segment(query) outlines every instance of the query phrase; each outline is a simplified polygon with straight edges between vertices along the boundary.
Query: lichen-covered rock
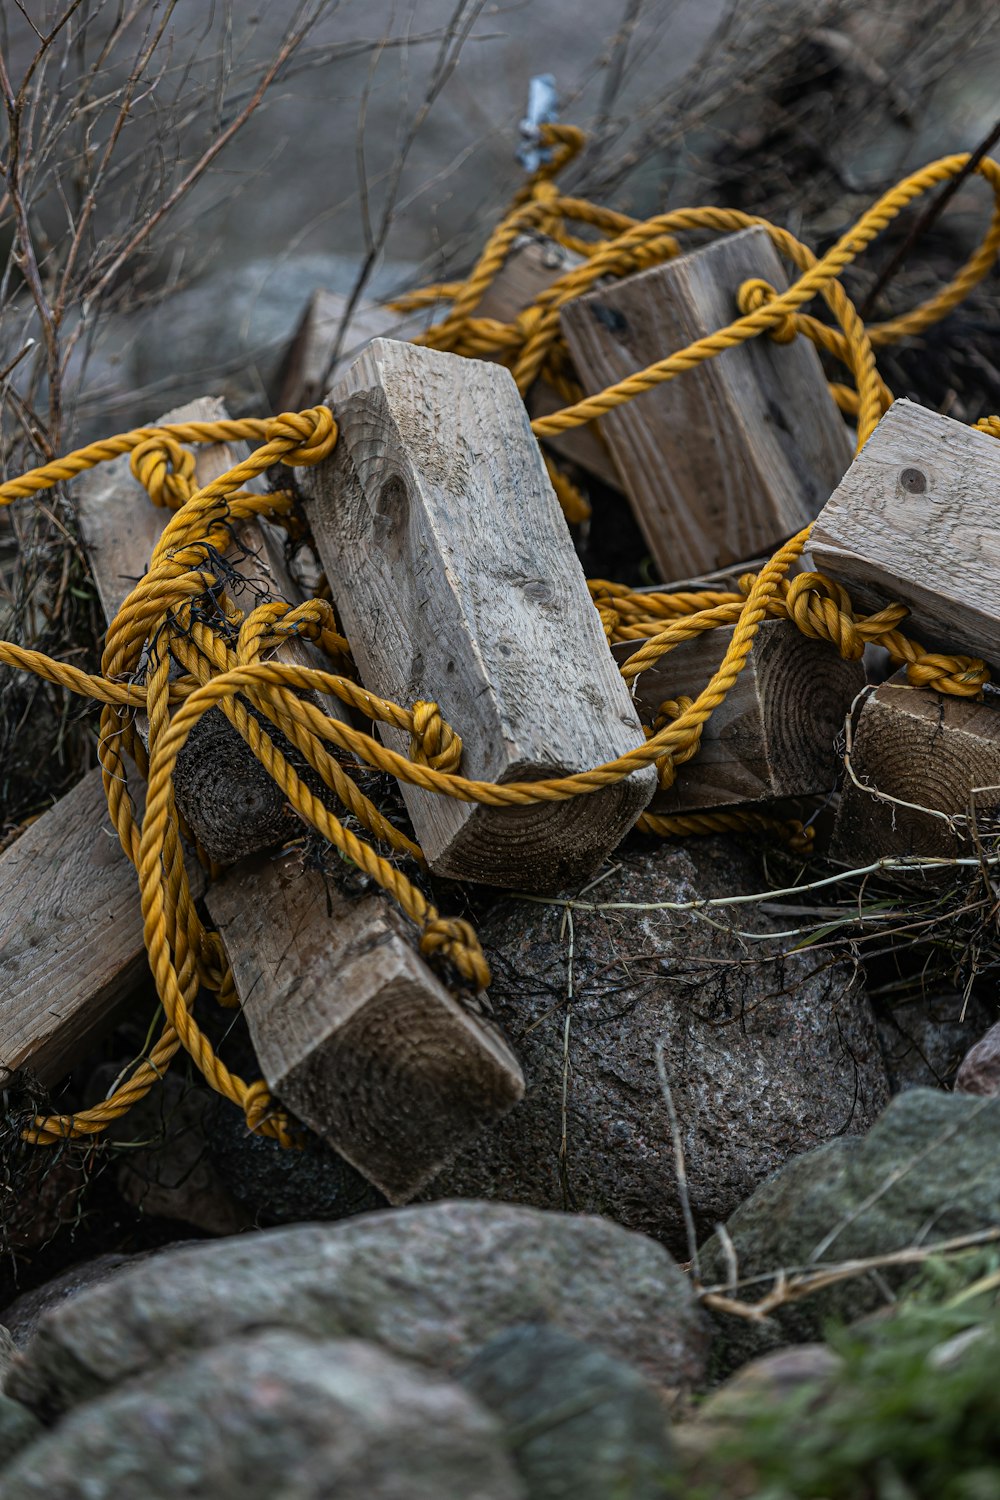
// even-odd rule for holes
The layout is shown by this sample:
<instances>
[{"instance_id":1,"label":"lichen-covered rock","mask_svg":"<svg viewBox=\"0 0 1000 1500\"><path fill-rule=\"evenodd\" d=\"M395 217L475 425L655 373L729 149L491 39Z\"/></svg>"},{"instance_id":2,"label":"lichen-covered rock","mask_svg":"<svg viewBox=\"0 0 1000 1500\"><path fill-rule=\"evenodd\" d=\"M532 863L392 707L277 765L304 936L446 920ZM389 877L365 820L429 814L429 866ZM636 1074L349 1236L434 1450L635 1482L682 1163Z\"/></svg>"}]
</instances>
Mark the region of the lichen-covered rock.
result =
<instances>
[{"instance_id":1,"label":"lichen-covered rock","mask_svg":"<svg viewBox=\"0 0 1000 1500\"><path fill-rule=\"evenodd\" d=\"M526 1098L510 1116L476 1138L424 1194L477 1196L602 1213L661 1239L678 1255L687 1254L668 1120L656 1064L656 1045L662 1042L665 1067L680 1124L692 1208L700 1233L708 1233L784 1161L828 1139L866 1129L888 1101L888 1084L871 1008L852 968L803 955L781 958L782 943L748 942L739 931L766 932L782 925L749 905L697 914L656 906L766 890L766 881L753 856L733 841L713 839L620 852L614 869L582 898L600 909L572 908L572 947L562 905L507 900L480 928L494 974L490 994L499 1019L522 1061L528 1085Z\"/></svg>"},{"instance_id":2,"label":"lichen-covered rock","mask_svg":"<svg viewBox=\"0 0 1000 1500\"><path fill-rule=\"evenodd\" d=\"M1000 1226L1000 1097L981 1098L915 1088L896 1097L866 1137L835 1140L787 1164L730 1217L726 1225L740 1278L772 1276L783 1268L820 1267L883 1254ZM895 1285L910 1272L900 1268L881 1270L879 1278L859 1275L776 1312L770 1333L733 1317L722 1317L723 1338L716 1351L729 1369L764 1347L783 1341L815 1339L829 1317L849 1323L885 1303L884 1282ZM730 1262L718 1235L700 1251L704 1284L726 1283ZM769 1288L765 1280L745 1292L751 1300Z\"/></svg>"},{"instance_id":3,"label":"lichen-covered rock","mask_svg":"<svg viewBox=\"0 0 1000 1500\"><path fill-rule=\"evenodd\" d=\"M524 1324L492 1339L462 1372L461 1381L501 1422L515 1463L527 1486L530 1500L582 1500L662 1500L675 1470L665 1407L659 1394L629 1365L557 1328Z\"/></svg>"},{"instance_id":4,"label":"lichen-covered rock","mask_svg":"<svg viewBox=\"0 0 1000 1500\"><path fill-rule=\"evenodd\" d=\"M495 1334L517 1322L548 1321L627 1359L656 1383L686 1388L699 1382L705 1369L710 1324L696 1304L689 1282L662 1246L601 1219L539 1212L507 1205L452 1202L377 1213L334 1224L305 1225L187 1247L149 1260L105 1286L96 1286L47 1314L7 1377L10 1393L48 1415L143 1373L165 1359L268 1324L324 1337L361 1336L379 1343L394 1353L453 1371Z\"/></svg>"},{"instance_id":5,"label":"lichen-covered rock","mask_svg":"<svg viewBox=\"0 0 1000 1500\"><path fill-rule=\"evenodd\" d=\"M4 1500L180 1500L194 1495L223 1500L273 1500L277 1495L312 1500L525 1500L525 1490L504 1448L497 1421L458 1386L361 1341L317 1341L281 1331L267 1331L205 1350L84 1406L22 1452L3 1475Z\"/></svg>"}]
</instances>

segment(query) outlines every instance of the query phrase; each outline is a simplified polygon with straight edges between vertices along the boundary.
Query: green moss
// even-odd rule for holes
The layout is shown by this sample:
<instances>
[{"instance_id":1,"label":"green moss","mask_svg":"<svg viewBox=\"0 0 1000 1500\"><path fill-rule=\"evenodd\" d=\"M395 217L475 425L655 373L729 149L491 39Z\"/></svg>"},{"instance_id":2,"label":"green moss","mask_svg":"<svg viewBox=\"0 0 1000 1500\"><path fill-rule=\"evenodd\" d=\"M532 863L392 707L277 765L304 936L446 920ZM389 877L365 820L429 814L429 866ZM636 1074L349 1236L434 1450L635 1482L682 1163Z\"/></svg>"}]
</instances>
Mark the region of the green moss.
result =
<instances>
[{"instance_id":1,"label":"green moss","mask_svg":"<svg viewBox=\"0 0 1000 1500\"><path fill-rule=\"evenodd\" d=\"M722 1440L715 1456L726 1471L753 1474L755 1500L940 1500L1000 1500L1000 1316L979 1300L942 1306L914 1300L890 1318L876 1320L863 1328L832 1334L830 1342L844 1358L844 1366L820 1395L813 1386L781 1402L749 1411L735 1434ZM700 1496L720 1495L718 1486L696 1491Z\"/></svg>"}]
</instances>

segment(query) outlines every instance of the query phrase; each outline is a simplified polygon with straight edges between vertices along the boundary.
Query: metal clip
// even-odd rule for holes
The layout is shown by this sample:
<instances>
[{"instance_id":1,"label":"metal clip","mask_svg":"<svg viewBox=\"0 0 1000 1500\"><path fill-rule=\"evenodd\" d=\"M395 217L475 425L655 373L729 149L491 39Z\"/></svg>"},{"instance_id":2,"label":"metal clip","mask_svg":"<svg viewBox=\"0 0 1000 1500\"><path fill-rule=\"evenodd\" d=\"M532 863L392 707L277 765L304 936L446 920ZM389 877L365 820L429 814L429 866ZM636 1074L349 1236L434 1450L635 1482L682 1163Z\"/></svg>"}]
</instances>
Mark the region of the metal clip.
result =
<instances>
[{"instance_id":1,"label":"metal clip","mask_svg":"<svg viewBox=\"0 0 1000 1500\"><path fill-rule=\"evenodd\" d=\"M523 143L517 153L517 161L529 172L535 172L540 165L551 160L551 149L540 144L542 124L556 123L558 116L558 99L554 74L547 73L530 78L527 112L519 127Z\"/></svg>"}]
</instances>

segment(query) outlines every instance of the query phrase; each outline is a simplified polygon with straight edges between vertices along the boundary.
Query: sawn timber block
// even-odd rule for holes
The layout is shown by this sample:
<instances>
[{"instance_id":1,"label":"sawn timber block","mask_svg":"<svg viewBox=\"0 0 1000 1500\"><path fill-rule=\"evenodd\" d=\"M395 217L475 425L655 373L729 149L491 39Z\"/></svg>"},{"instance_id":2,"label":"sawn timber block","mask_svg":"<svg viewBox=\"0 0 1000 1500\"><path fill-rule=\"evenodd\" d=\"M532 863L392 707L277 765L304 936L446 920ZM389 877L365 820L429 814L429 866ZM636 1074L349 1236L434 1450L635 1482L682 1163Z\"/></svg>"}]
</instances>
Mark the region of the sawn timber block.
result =
<instances>
[{"instance_id":1,"label":"sawn timber block","mask_svg":"<svg viewBox=\"0 0 1000 1500\"><path fill-rule=\"evenodd\" d=\"M733 562L767 553L814 518L851 462L851 446L846 427L828 391L816 350L804 336L782 345L765 335L725 351L603 415L601 428L656 564L665 580L700 576ZM788 280L765 228L753 227L626 279L598 288L562 308L561 323L574 364L587 392L592 395L731 323L739 314L736 297L744 281L761 276L781 292Z\"/></svg>"},{"instance_id":2,"label":"sawn timber block","mask_svg":"<svg viewBox=\"0 0 1000 1500\"><path fill-rule=\"evenodd\" d=\"M294 836L300 827L283 793L219 709L212 709L195 727L177 761L173 780L177 807L211 858L225 864ZM127 456L98 468L82 478L77 490L80 530L108 622L148 567L150 555L171 516L169 511L153 506L143 488L131 474ZM277 532L265 522L250 518L234 524L235 543L226 559L246 581L248 592L255 602L287 596L288 581ZM247 455L246 445L211 444L196 448L196 480L201 487L211 482ZM201 398L164 415L160 422L213 421L229 416L223 403L215 398ZM302 643L291 641L276 653L278 659L308 663Z\"/></svg>"},{"instance_id":3,"label":"sawn timber block","mask_svg":"<svg viewBox=\"0 0 1000 1500\"><path fill-rule=\"evenodd\" d=\"M318 870L301 868L297 856L255 860L233 867L208 893L208 907L226 945L250 1033L271 1091L395 1203L407 1201L480 1129L503 1115L524 1096L524 1079L515 1056L486 1014L468 1010L430 973L408 939L403 918L381 894L348 899Z\"/></svg>"},{"instance_id":4,"label":"sawn timber block","mask_svg":"<svg viewBox=\"0 0 1000 1500\"><path fill-rule=\"evenodd\" d=\"M461 770L466 777L496 783L564 776L604 764L645 743L637 715L610 652L512 376L496 365L401 343L375 340L330 395L341 433L330 460L299 473L315 538L365 687L408 707L418 700L434 701L463 742ZM587 876L622 838L653 795L656 771L645 767L612 785L571 800L492 808L400 784L419 841L435 873L513 888L553 889ZM406 755L408 736L380 725L385 744Z\"/></svg>"},{"instance_id":5,"label":"sawn timber block","mask_svg":"<svg viewBox=\"0 0 1000 1500\"><path fill-rule=\"evenodd\" d=\"M678 768L675 784L655 797L649 811L668 814L830 792L836 783L839 761L835 746L853 701L866 684L863 662L843 660L831 644L806 637L788 620L765 620L759 625L747 663L724 700L705 723L698 755ZM662 702L682 696L697 697L721 663L733 635L733 626L712 630L682 644L636 678L635 696L646 721L652 722ZM615 658L624 663L644 642L630 641L614 645Z\"/></svg>"},{"instance_id":6,"label":"sawn timber block","mask_svg":"<svg viewBox=\"0 0 1000 1500\"><path fill-rule=\"evenodd\" d=\"M296 411L314 406L321 401L325 391L353 361L374 337L409 340L424 330L432 319L428 312L400 313L384 305L364 299L357 303L344 331L336 361L331 370L330 362L348 310L349 297L320 288L311 297L294 336L277 381L276 411Z\"/></svg>"},{"instance_id":7,"label":"sawn timber block","mask_svg":"<svg viewBox=\"0 0 1000 1500\"><path fill-rule=\"evenodd\" d=\"M810 546L816 567L844 584L858 609L872 612L893 601L908 605L913 617L901 627L933 650L970 653L1000 667L1000 444L995 438L903 399L889 408L822 511L811 533Z\"/></svg>"},{"instance_id":8,"label":"sawn timber block","mask_svg":"<svg viewBox=\"0 0 1000 1500\"><path fill-rule=\"evenodd\" d=\"M149 978L136 872L123 852L109 816L99 768L94 770L23 832L0 857L0 1084L17 1069L25 1069L47 1086L58 1082L111 1024L118 1005L145 976ZM201 894L200 874L192 874L194 895Z\"/></svg>"},{"instance_id":9,"label":"sawn timber block","mask_svg":"<svg viewBox=\"0 0 1000 1500\"><path fill-rule=\"evenodd\" d=\"M482 297L472 315L512 324L540 293L571 270L584 263L583 257L545 235L523 235L516 239L501 269ZM597 421L544 439L544 445L563 457L575 463L614 490L623 490L622 482L608 447L599 434L599 425ZM532 419L549 415L568 404L548 382L538 378L527 391L525 404Z\"/></svg>"},{"instance_id":10,"label":"sawn timber block","mask_svg":"<svg viewBox=\"0 0 1000 1500\"><path fill-rule=\"evenodd\" d=\"M885 857L927 856L948 858L975 852L974 831L986 842L1000 833L1000 693L990 689L982 703L908 685L902 670L872 692L859 708L830 851L832 857L857 869Z\"/></svg>"}]
</instances>

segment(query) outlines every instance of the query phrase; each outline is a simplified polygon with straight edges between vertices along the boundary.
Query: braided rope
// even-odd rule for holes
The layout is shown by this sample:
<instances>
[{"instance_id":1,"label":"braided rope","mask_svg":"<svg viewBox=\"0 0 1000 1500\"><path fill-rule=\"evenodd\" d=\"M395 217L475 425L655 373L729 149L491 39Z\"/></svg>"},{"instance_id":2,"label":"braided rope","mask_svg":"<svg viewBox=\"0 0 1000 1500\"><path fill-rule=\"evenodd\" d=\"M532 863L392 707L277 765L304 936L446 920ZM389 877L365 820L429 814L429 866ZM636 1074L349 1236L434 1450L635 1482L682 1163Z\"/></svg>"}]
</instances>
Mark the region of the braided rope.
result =
<instances>
[{"instance_id":1,"label":"braided rope","mask_svg":"<svg viewBox=\"0 0 1000 1500\"><path fill-rule=\"evenodd\" d=\"M295 1130L260 1079L248 1084L225 1067L193 1017L199 988L227 1006L236 1002L233 978L218 934L203 927L192 896L171 780L178 756L199 718L218 706L306 822L391 896L418 928L421 952L472 988L486 988L490 972L470 924L442 916L395 864L358 836L311 791L275 743L270 728L294 745L337 802L373 840L422 864L421 850L376 808L349 771L358 762L430 792L488 806L525 806L590 794L654 763L665 788L698 750L704 726L746 664L760 620L779 617L855 660L869 641L883 646L914 683L959 696L978 696L989 675L981 660L927 651L899 629L907 611L900 604L860 617L843 587L817 573L787 576L809 539L806 527L734 591L641 593L601 579L589 584L609 642L643 641L620 670L630 684L683 641L727 625L733 630L724 658L698 696L664 701L643 747L579 774L497 786L461 775L462 738L432 701L404 707L367 692L352 679L349 650L327 600L266 603L243 615L208 561L228 546L232 521L252 515L293 526L290 493L251 494L244 486L276 464L299 466L323 462L338 440L334 415L318 407L271 418L186 423L136 429L87 446L0 485L0 505L31 496L125 453L152 502L172 512L146 572L108 627L100 673L93 674L9 642L0 642L0 661L102 705L99 753L110 816L138 876L146 947L166 1021L156 1044L106 1102L80 1113L36 1119L25 1135L40 1145L97 1133L147 1093L182 1046L213 1087L243 1109L249 1128L291 1145ZM554 157L521 189L466 280L430 286L399 300L400 309L447 304L446 314L417 341L470 356L501 358L524 393L541 374L564 396L566 408L531 424L540 438L575 428L752 337L808 338L843 364L852 383L830 387L839 405L857 420L859 447L893 399L877 372L874 349L922 330L951 311L993 266L1000 243L1000 166L986 158L975 167L994 193L994 213L982 243L947 286L905 316L866 328L838 282L845 268L917 196L961 173L969 157L952 155L914 174L888 193L821 259L777 225L733 210L685 208L643 222L559 193L554 178L584 143L580 131L546 126ZM726 232L762 224L799 277L781 294L759 278L743 284L733 323L597 394L581 396L559 334L559 309L606 276L625 276L678 254L678 234L694 229ZM585 257L508 324L474 315L520 234L546 233ZM808 853L811 830L750 809L639 818L639 831L675 837L734 829L767 832ZM192 444L256 442L251 456L202 489L195 489ZM325 694L409 736L408 757L325 712L312 699ZM265 659L277 645L295 635L316 642L341 672ZM587 500L547 455L548 470L570 521L585 519ZM141 827L127 786L126 754L148 780ZM827 303L832 326L801 310L817 295ZM134 730L135 711L148 715L148 752ZM976 428L1000 438L1000 417L988 417ZM212 599L212 627L199 606Z\"/></svg>"}]
</instances>

